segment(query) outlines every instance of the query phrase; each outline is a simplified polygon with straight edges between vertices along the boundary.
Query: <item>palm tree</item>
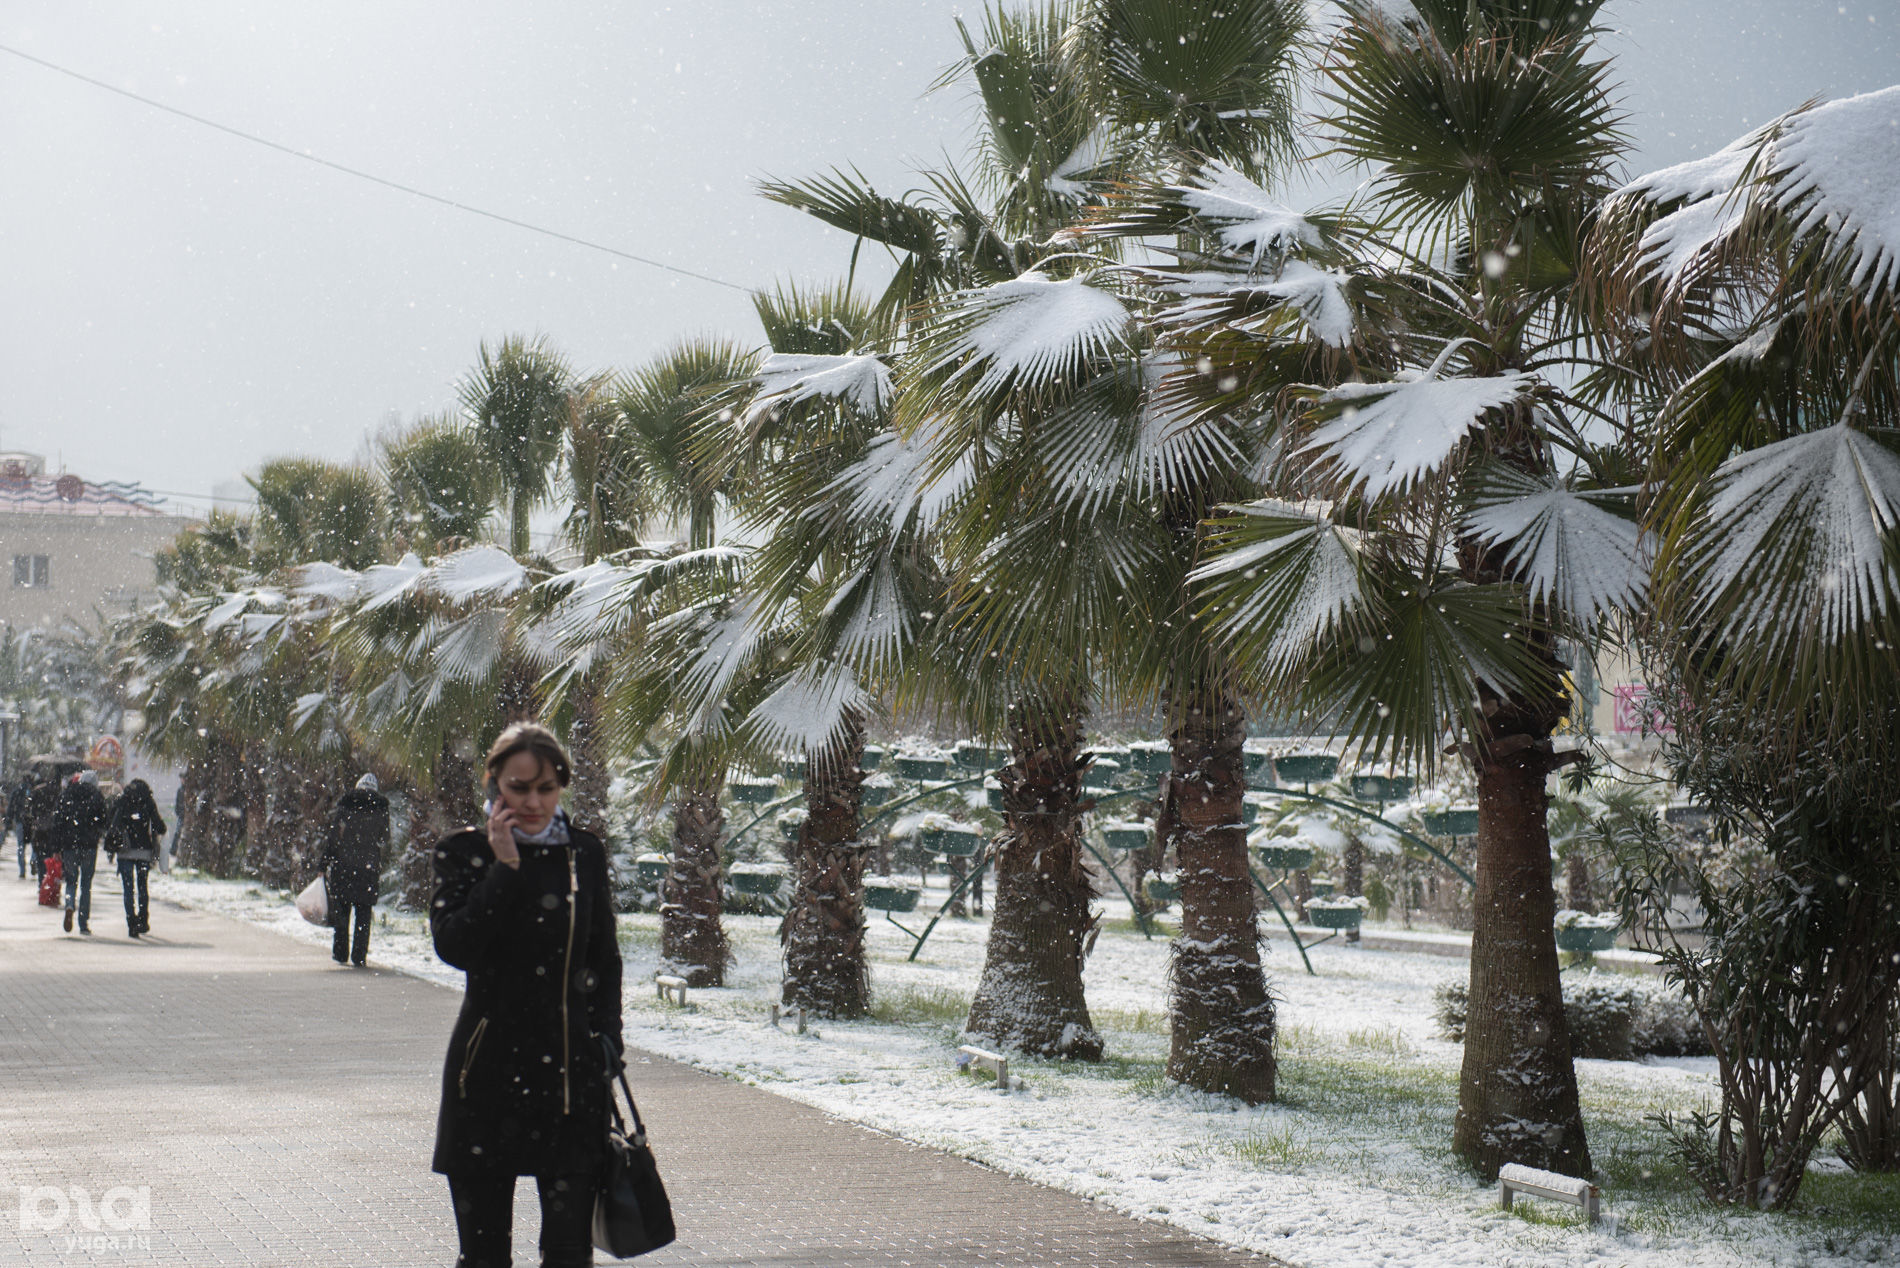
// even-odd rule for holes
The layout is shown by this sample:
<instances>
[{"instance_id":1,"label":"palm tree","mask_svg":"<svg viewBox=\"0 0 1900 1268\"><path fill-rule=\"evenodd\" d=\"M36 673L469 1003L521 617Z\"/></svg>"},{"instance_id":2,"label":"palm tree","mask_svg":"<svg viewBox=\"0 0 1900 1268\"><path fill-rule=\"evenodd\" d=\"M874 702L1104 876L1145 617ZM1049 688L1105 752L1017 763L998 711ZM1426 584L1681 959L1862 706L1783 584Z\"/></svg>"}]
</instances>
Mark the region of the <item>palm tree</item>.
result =
<instances>
[{"instance_id":1,"label":"palm tree","mask_svg":"<svg viewBox=\"0 0 1900 1268\"><path fill-rule=\"evenodd\" d=\"M530 550L529 517L531 509L550 494L551 470L559 457L569 406L570 371L565 360L540 337L508 336L492 349L485 341L480 348L478 365L464 378L459 392L491 470L495 497L510 521L509 550L519 558Z\"/></svg>"},{"instance_id":2,"label":"palm tree","mask_svg":"<svg viewBox=\"0 0 1900 1268\"><path fill-rule=\"evenodd\" d=\"M1591 244L1591 260L1610 324L1613 366L1599 377L1646 450L1656 603L1637 629L1679 779L1734 829L1758 839L1773 864L1739 890L1702 889L1717 936L1702 950L1673 946L1664 953L1714 1036L1723 1097L1719 1113L1682 1134L1708 1161L1700 1180L1710 1193L1751 1206L1780 1207L1794 1200L1820 1138L1838 1122L1861 1166L1898 1154L1889 1002L1900 993L1900 931L1893 918L1897 869L1888 820L1897 750L1891 702L1900 698L1895 552L1900 536L1900 237L1882 223L1892 201L1869 193L1864 174L1900 165L1899 88L1792 110L1707 158L1637 178L1609 199Z\"/></svg>"},{"instance_id":3,"label":"palm tree","mask_svg":"<svg viewBox=\"0 0 1900 1268\"><path fill-rule=\"evenodd\" d=\"M1268 697L1326 719L1366 752L1431 765L1447 741L1477 769L1480 824L1467 1040L1454 1145L1483 1174L1510 1160L1579 1173L1589 1169L1550 930L1554 901L1544 789L1546 776L1578 755L1554 752L1551 735L1567 710L1558 639L1595 643L1605 620L1642 593L1634 526L1621 516L1620 465L1571 421L1593 407L1564 388L1583 352L1575 290L1583 223L1607 190L1604 172L1620 145L1603 62L1591 57L1596 2L1423 0L1406 20L1354 0L1324 66L1333 145L1376 169L1370 215L1311 221L1288 212L1234 170L1212 166L1149 196L1131 221L1201 224L1210 250L1154 277L1172 303L1159 317L1167 337L1198 363L1173 389L1209 419L1256 413L1272 445L1267 492L1215 521L1196 579L1213 624Z\"/></svg>"},{"instance_id":4,"label":"palm tree","mask_svg":"<svg viewBox=\"0 0 1900 1268\"><path fill-rule=\"evenodd\" d=\"M496 499L494 472L479 434L462 420L446 414L421 419L381 442L380 463L403 548L429 555L470 544L481 535Z\"/></svg>"},{"instance_id":5,"label":"palm tree","mask_svg":"<svg viewBox=\"0 0 1900 1268\"><path fill-rule=\"evenodd\" d=\"M387 545L388 515L381 486L374 473L360 467L345 467L316 460L295 458L269 462L249 482L258 496L251 566L262 572L314 560L332 560L346 567L361 568L380 559Z\"/></svg>"}]
</instances>

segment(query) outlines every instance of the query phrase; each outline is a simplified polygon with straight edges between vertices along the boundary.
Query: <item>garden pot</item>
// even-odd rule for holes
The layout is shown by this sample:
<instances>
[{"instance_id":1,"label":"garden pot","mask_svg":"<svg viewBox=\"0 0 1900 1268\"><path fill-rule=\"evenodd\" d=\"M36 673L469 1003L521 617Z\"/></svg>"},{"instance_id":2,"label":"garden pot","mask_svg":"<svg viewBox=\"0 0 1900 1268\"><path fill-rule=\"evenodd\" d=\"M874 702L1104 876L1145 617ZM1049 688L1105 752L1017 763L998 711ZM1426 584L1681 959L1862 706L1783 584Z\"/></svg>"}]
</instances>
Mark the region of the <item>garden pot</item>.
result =
<instances>
[{"instance_id":1,"label":"garden pot","mask_svg":"<svg viewBox=\"0 0 1900 1268\"><path fill-rule=\"evenodd\" d=\"M1314 851L1309 847L1290 845L1261 845L1256 852L1262 864L1271 869L1282 871L1300 870L1310 866L1314 858Z\"/></svg>"},{"instance_id":2,"label":"garden pot","mask_svg":"<svg viewBox=\"0 0 1900 1268\"><path fill-rule=\"evenodd\" d=\"M864 888L864 903L868 908L893 913L909 913L916 909L922 892L919 888L880 881L866 881Z\"/></svg>"},{"instance_id":3,"label":"garden pot","mask_svg":"<svg viewBox=\"0 0 1900 1268\"><path fill-rule=\"evenodd\" d=\"M1307 908L1307 919L1310 924L1319 928L1347 930L1359 928L1363 917L1362 909L1357 906L1329 906L1309 904Z\"/></svg>"},{"instance_id":4,"label":"garden pot","mask_svg":"<svg viewBox=\"0 0 1900 1268\"><path fill-rule=\"evenodd\" d=\"M1428 833L1437 836L1462 837L1475 835L1478 830L1478 810L1474 807L1462 808L1453 808L1443 811L1428 811L1421 814L1422 821Z\"/></svg>"},{"instance_id":5,"label":"garden pot","mask_svg":"<svg viewBox=\"0 0 1900 1268\"><path fill-rule=\"evenodd\" d=\"M1274 759L1272 765L1279 786L1303 786L1328 781L1336 775L1340 759L1330 754L1304 754L1284 756Z\"/></svg>"},{"instance_id":6,"label":"garden pot","mask_svg":"<svg viewBox=\"0 0 1900 1268\"><path fill-rule=\"evenodd\" d=\"M900 778L916 782L940 781L946 778L948 765L945 760L938 758L900 755L893 760L893 771Z\"/></svg>"}]
</instances>

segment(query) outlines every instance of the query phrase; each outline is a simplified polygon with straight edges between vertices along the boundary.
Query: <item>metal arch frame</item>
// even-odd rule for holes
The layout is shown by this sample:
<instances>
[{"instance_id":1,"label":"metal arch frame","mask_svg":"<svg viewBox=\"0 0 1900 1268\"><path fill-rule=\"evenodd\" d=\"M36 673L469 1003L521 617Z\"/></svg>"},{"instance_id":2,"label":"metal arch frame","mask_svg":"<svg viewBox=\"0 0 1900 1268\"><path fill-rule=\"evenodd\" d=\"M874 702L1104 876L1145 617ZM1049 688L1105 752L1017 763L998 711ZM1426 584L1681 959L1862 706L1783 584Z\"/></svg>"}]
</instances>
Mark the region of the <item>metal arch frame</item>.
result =
<instances>
[{"instance_id":1,"label":"metal arch frame","mask_svg":"<svg viewBox=\"0 0 1900 1268\"><path fill-rule=\"evenodd\" d=\"M1359 804L1339 800L1304 790L1273 788L1245 790L1292 798L1337 809L1386 828L1443 863L1468 885L1475 888L1475 879L1463 867L1430 842ZM894 920L890 921L916 940L908 961L915 961L929 935L954 904L979 880L994 858L986 849L921 932L915 934ZM861 820L866 828L925 798L982 783L992 773L987 771L977 775L928 785L920 783L919 791L877 809L876 813ZM1250 878L1274 909L1298 950L1309 975L1317 976L1307 952L1308 947L1332 939L1336 934L1305 944L1283 906L1249 861L1247 865ZM1098 862L1129 903L1146 940L1154 935L1148 920L1110 862L1084 834L1083 845ZM744 835L777 811L803 798L802 790L767 804L752 820L732 834L733 840ZM1095 809L1116 800L1152 795L1148 788L1115 791L1093 799Z\"/></svg>"}]
</instances>

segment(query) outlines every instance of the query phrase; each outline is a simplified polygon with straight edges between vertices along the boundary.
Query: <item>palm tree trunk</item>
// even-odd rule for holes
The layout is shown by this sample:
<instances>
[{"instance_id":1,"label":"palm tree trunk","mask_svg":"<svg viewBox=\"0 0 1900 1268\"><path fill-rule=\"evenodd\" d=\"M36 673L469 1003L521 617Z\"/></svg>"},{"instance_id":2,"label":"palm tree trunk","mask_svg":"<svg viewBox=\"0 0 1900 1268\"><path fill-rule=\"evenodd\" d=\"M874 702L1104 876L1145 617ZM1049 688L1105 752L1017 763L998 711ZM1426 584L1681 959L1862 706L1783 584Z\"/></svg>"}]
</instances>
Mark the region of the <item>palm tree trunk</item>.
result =
<instances>
[{"instance_id":1,"label":"palm tree trunk","mask_svg":"<svg viewBox=\"0 0 1900 1268\"><path fill-rule=\"evenodd\" d=\"M590 677L577 684L568 739L572 766L572 782L564 800L570 821L606 841L609 777L604 757L598 684Z\"/></svg>"},{"instance_id":2,"label":"palm tree trunk","mask_svg":"<svg viewBox=\"0 0 1900 1268\"><path fill-rule=\"evenodd\" d=\"M1563 1007L1553 928L1555 908L1545 788L1549 757L1535 751L1482 761L1478 779L1479 830L1467 1028L1453 1146L1485 1179L1492 1179L1502 1164L1513 1162L1575 1175L1591 1173Z\"/></svg>"},{"instance_id":3,"label":"palm tree trunk","mask_svg":"<svg viewBox=\"0 0 1900 1268\"><path fill-rule=\"evenodd\" d=\"M403 858L401 905L406 910L427 912L434 887L434 847L445 835L460 828L481 823L480 803L467 761L458 758L446 737L431 769L432 788L426 793L418 789L410 821L409 838Z\"/></svg>"},{"instance_id":4,"label":"palm tree trunk","mask_svg":"<svg viewBox=\"0 0 1900 1268\"><path fill-rule=\"evenodd\" d=\"M719 800L724 778L721 774L682 789L674 803L673 864L663 889L661 948L663 960L693 987L722 986L731 948L722 924L723 894L721 847L725 824Z\"/></svg>"},{"instance_id":5,"label":"palm tree trunk","mask_svg":"<svg viewBox=\"0 0 1900 1268\"><path fill-rule=\"evenodd\" d=\"M511 509L510 553L519 559L525 557L529 553L530 545L529 520L530 502L524 494L516 493L512 498Z\"/></svg>"},{"instance_id":6,"label":"palm tree trunk","mask_svg":"<svg viewBox=\"0 0 1900 1268\"><path fill-rule=\"evenodd\" d=\"M1255 899L1246 857L1246 831L1243 820L1245 722L1242 706L1230 692L1204 689L1176 695L1182 709L1171 729L1173 764L1168 791L1181 884L1182 934L1173 946L1169 1077L1197 1090L1233 1095L1253 1105L1274 1100L1277 1068L1274 1050L1276 1015L1260 963Z\"/></svg>"},{"instance_id":7,"label":"palm tree trunk","mask_svg":"<svg viewBox=\"0 0 1900 1268\"><path fill-rule=\"evenodd\" d=\"M1566 871L1566 904L1572 909L1593 914L1596 909L1592 893L1592 884L1588 859L1580 841L1574 844L1567 860Z\"/></svg>"},{"instance_id":8,"label":"palm tree trunk","mask_svg":"<svg viewBox=\"0 0 1900 1268\"><path fill-rule=\"evenodd\" d=\"M864 868L869 846L862 838L861 762L864 743L862 719L848 715L842 739L829 751L808 758L805 782L807 817L792 848L793 890L790 908L780 929L785 961L782 1001L789 1006L802 1006L821 1016L847 1018L864 1016L869 1010L869 980L865 954Z\"/></svg>"},{"instance_id":9,"label":"palm tree trunk","mask_svg":"<svg viewBox=\"0 0 1900 1268\"><path fill-rule=\"evenodd\" d=\"M301 788L303 773L299 766L283 756L273 760L266 774L266 808L262 824L253 831L249 849L249 865L254 875L269 885L280 888L293 887L297 874L297 849L301 832Z\"/></svg>"},{"instance_id":10,"label":"palm tree trunk","mask_svg":"<svg viewBox=\"0 0 1900 1268\"><path fill-rule=\"evenodd\" d=\"M214 765L209 755L190 758L181 775L181 785L184 794L175 830L174 849L178 862L183 865L211 871L210 796L214 781Z\"/></svg>"},{"instance_id":11,"label":"palm tree trunk","mask_svg":"<svg viewBox=\"0 0 1900 1268\"><path fill-rule=\"evenodd\" d=\"M1355 897L1364 896L1364 869L1366 850L1364 842L1357 834L1350 837L1343 856L1342 865L1343 874L1342 878L1343 892L1346 896ZM1359 943L1361 930L1355 927L1347 931L1345 941L1349 943Z\"/></svg>"},{"instance_id":12,"label":"palm tree trunk","mask_svg":"<svg viewBox=\"0 0 1900 1268\"><path fill-rule=\"evenodd\" d=\"M992 845L996 877L992 923L984 968L965 1029L991 1042L1038 1055L1101 1060L1104 1044L1089 1015L1082 979L1087 942L1099 919L1089 908L1096 893L1083 862L1081 789L1084 769L1081 707L1078 702L1039 698L1020 701L1011 710L1012 763L997 774L1003 789L1005 830Z\"/></svg>"}]
</instances>

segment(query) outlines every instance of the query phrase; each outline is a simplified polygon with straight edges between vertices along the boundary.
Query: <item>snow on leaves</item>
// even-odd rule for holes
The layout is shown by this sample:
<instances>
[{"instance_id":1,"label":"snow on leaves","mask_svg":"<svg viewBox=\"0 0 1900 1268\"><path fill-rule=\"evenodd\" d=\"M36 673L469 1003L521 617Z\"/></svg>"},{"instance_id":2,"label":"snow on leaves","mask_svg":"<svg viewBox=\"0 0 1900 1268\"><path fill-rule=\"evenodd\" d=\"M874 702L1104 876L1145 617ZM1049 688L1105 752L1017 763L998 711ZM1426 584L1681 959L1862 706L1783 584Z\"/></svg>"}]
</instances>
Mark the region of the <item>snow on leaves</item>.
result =
<instances>
[{"instance_id":1,"label":"snow on leaves","mask_svg":"<svg viewBox=\"0 0 1900 1268\"><path fill-rule=\"evenodd\" d=\"M1484 544L1509 543L1508 564L1536 596L1548 596L1586 630L1594 630L1600 618L1639 602L1647 588L1647 573L1637 525L1599 504L1601 500L1627 497L1633 490L1578 491L1503 469L1491 473L1487 490L1463 521L1466 531Z\"/></svg>"},{"instance_id":2,"label":"snow on leaves","mask_svg":"<svg viewBox=\"0 0 1900 1268\"><path fill-rule=\"evenodd\" d=\"M1640 240L1640 266L1645 277L1674 287L1693 277L1697 266L1713 259L1744 226L1751 206L1764 208L1787 219L1796 239L1821 235L1825 252L1841 266L1849 286L1867 295L1900 286L1900 86L1796 110L1707 157L1651 173L1627 184L1610 199L1611 210L1645 204L1661 208L1680 203L1645 229Z\"/></svg>"},{"instance_id":3,"label":"snow on leaves","mask_svg":"<svg viewBox=\"0 0 1900 1268\"><path fill-rule=\"evenodd\" d=\"M1230 536L1236 547L1194 570L1189 579L1228 592L1231 602L1220 623L1230 631L1247 630L1251 646L1261 647L1270 672L1288 672L1309 654L1316 644L1342 627L1349 615L1364 602L1357 531L1337 525L1322 511L1272 499L1229 508L1241 517Z\"/></svg>"},{"instance_id":4,"label":"snow on leaves","mask_svg":"<svg viewBox=\"0 0 1900 1268\"><path fill-rule=\"evenodd\" d=\"M1162 274L1157 276L1158 284L1187 298L1162 312L1162 321L1192 327L1205 323L1230 321L1232 302L1256 295L1267 297L1300 317L1314 337L1332 347L1343 348L1351 342L1356 322L1346 292L1349 276L1342 271L1320 269L1301 259L1287 259L1273 276L1206 271L1177 275Z\"/></svg>"},{"instance_id":5,"label":"snow on leaves","mask_svg":"<svg viewBox=\"0 0 1900 1268\"><path fill-rule=\"evenodd\" d=\"M931 478L931 450L922 438L887 433L873 439L863 458L838 476L825 490L825 499L842 498L851 519L881 521L900 528L915 514L922 529L932 527L944 510L968 489L974 478L974 465L966 455L941 476Z\"/></svg>"},{"instance_id":6,"label":"snow on leaves","mask_svg":"<svg viewBox=\"0 0 1900 1268\"><path fill-rule=\"evenodd\" d=\"M1389 383L1346 383L1320 396L1315 404L1322 412L1341 406L1339 416L1319 426L1301 449L1335 467L1348 485L1362 486L1368 499L1406 490L1444 464L1488 412L1512 404L1534 388L1535 376L1519 372L1487 377L1439 379L1430 370L1423 377Z\"/></svg>"},{"instance_id":7,"label":"snow on leaves","mask_svg":"<svg viewBox=\"0 0 1900 1268\"><path fill-rule=\"evenodd\" d=\"M823 752L838 734L848 711L866 715L875 704L848 668L833 664L801 666L748 714L745 725L751 739L762 748L806 753Z\"/></svg>"},{"instance_id":8,"label":"snow on leaves","mask_svg":"<svg viewBox=\"0 0 1900 1268\"><path fill-rule=\"evenodd\" d=\"M950 320L958 330L947 351L930 367L933 372L958 365L952 379L978 375L970 390L980 396L1077 377L1086 362L1124 346L1130 313L1117 297L1081 276L1058 281L1033 272L985 288L963 292L951 300Z\"/></svg>"},{"instance_id":9,"label":"snow on leaves","mask_svg":"<svg viewBox=\"0 0 1900 1268\"><path fill-rule=\"evenodd\" d=\"M864 417L874 417L889 405L895 393L890 370L876 354L834 355L774 353L766 358L754 380L760 390L747 412L748 422L773 410L811 399L831 399L840 401Z\"/></svg>"},{"instance_id":10,"label":"snow on leaves","mask_svg":"<svg viewBox=\"0 0 1900 1268\"><path fill-rule=\"evenodd\" d=\"M1218 161L1209 161L1198 170L1192 184L1170 187L1185 207L1216 227L1220 241L1232 251L1251 254L1252 266L1258 269L1264 257L1278 261L1300 246L1317 247L1321 242L1318 230L1304 217L1272 198L1265 190L1233 168Z\"/></svg>"},{"instance_id":11,"label":"snow on leaves","mask_svg":"<svg viewBox=\"0 0 1900 1268\"><path fill-rule=\"evenodd\" d=\"M1894 561L1895 534L1900 525L1900 458L1866 435L1842 424L1742 453L1723 464L1715 474L1716 491L1705 511L1704 546L1687 561L1697 586L1700 614L1722 620L1731 636L1762 639L1775 646L1811 636L1831 644L1894 611L1900 580Z\"/></svg>"},{"instance_id":12,"label":"snow on leaves","mask_svg":"<svg viewBox=\"0 0 1900 1268\"><path fill-rule=\"evenodd\" d=\"M1819 230L1830 238L1832 251L1847 269L1849 285L1865 294L1900 288L1900 84L1879 91L1826 103L1791 115L1771 157L1772 202L1794 221L1797 237Z\"/></svg>"}]
</instances>

